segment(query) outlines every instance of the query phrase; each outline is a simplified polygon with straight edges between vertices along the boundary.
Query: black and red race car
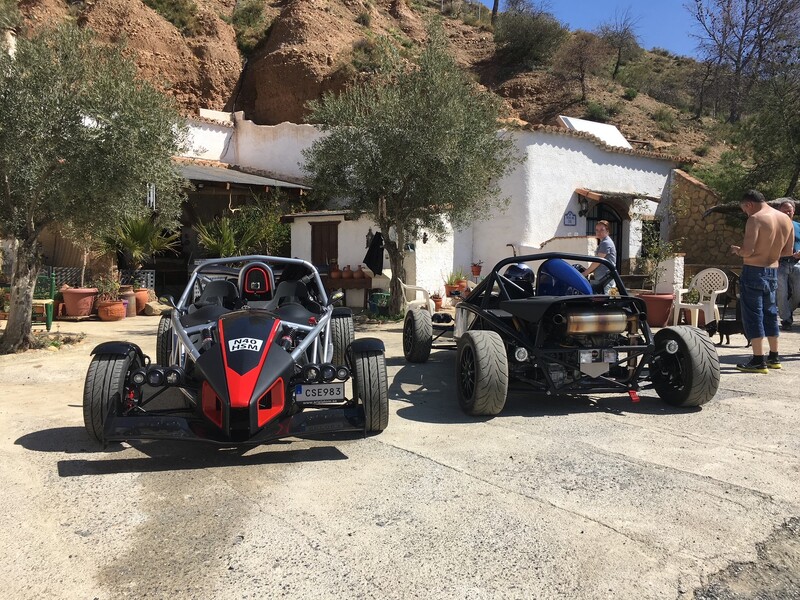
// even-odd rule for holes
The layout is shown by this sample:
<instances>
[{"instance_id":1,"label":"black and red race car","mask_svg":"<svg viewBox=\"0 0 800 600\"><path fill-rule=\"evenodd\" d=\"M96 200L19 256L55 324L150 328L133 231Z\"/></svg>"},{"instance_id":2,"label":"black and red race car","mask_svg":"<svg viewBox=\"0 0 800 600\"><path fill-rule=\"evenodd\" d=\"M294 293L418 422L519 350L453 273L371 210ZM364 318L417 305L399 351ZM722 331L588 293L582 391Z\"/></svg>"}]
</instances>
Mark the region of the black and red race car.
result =
<instances>
[{"instance_id":1,"label":"black and red race car","mask_svg":"<svg viewBox=\"0 0 800 600\"><path fill-rule=\"evenodd\" d=\"M355 339L351 310L332 306L338 297L328 298L317 269L305 260L255 255L208 260L193 272L184 291L169 315L163 315L158 327L156 361L152 362L134 342L106 342L94 348L85 383L83 405L85 427L91 438L102 444L115 441L154 439L196 440L222 444L260 444L287 437L299 437L337 431L381 432L388 424L388 390L383 341L372 338ZM352 393L347 393L347 381L352 382Z\"/></svg>"}]
</instances>

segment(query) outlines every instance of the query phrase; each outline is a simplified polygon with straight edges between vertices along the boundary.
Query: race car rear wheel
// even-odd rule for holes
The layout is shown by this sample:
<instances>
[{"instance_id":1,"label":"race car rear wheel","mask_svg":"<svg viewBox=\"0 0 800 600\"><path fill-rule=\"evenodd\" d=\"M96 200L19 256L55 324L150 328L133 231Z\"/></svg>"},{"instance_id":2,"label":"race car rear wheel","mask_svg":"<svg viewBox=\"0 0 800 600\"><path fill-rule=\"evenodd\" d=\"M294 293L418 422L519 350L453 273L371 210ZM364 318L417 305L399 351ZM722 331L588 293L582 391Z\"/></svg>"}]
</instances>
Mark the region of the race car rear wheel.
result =
<instances>
[{"instance_id":1,"label":"race car rear wheel","mask_svg":"<svg viewBox=\"0 0 800 600\"><path fill-rule=\"evenodd\" d=\"M334 365L341 366L346 364L346 357L347 349L354 339L354 326L352 314L347 315L333 315L330 322L331 326L331 339L333 346L333 354L332 361Z\"/></svg>"},{"instance_id":2,"label":"race car rear wheel","mask_svg":"<svg viewBox=\"0 0 800 600\"><path fill-rule=\"evenodd\" d=\"M386 371L385 358L383 352L361 352L353 354L352 361L353 372L352 376L354 397L362 403L365 413L367 431L374 432L384 431L388 424L388 380Z\"/></svg>"},{"instance_id":3,"label":"race car rear wheel","mask_svg":"<svg viewBox=\"0 0 800 600\"><path fill-rule=\"evenodd\" d=\"M508 364L505 345L500 335L492 331L475 330L466 332L459 340L456 362L456 379L460 406L468 414L476 416L481 415L495 416L501 412L506 400L508 385Z\"/></svg>"},{"instance_id":4,"label":"race car rear wheel","mask_svg":"<svg viewBox=\"0 0 800 600\"><path fill-rule=\"evenodd\" d=\"M407 312L405 317L403 329L403 349L406 360L413 363L423 363L427 361L430 355L433 335L431 316L428 311L420 309L412 309Z\"/></svg>"},{"instance_id":5,"label":"race car rear wheel","mask_svg":"<svg viewBox=\"0 0 800 600\"><path fill-rule=\"evenodd\" d=\"M101 444L105 442L103 434L105 423L108 417L117 413L121 408L125 390L125 384L129 372L142 366L136 353L132 352L126 354L98 354L93 357L86 376L83 398L83 412L85 428L91 438Z\"/></svg>"},{"instance_id":6,"label":"race car rear wheel","mask_svg":"<svg viewBox=\"0 0 800 600\"><path fill-rule=\"evenodd\" d=\"M170 357L172 346L172 335L171 316L168 314L162 314L158 325L156 347L156 363L163 366L168 366L170 361Z\"/></svg>"},{"instance_id":7,"label":"race car rear wheel","mask_svg":"<svg viewBox=\"0 0 800 600\"><path fill-rule=\"evenodd\" d=\"M654 336L655 348L655 355L650 365L651 378L654 387L660 398L672 405L683 407L696 407L704 404L714 397L719 386L720 378L719 358L713 342L706 333L696 328L687 326L675 326L659 330ZM677 344L677 352L671 354L666 351L667 345L671 340Z\"/></svg>"}]
</instances>

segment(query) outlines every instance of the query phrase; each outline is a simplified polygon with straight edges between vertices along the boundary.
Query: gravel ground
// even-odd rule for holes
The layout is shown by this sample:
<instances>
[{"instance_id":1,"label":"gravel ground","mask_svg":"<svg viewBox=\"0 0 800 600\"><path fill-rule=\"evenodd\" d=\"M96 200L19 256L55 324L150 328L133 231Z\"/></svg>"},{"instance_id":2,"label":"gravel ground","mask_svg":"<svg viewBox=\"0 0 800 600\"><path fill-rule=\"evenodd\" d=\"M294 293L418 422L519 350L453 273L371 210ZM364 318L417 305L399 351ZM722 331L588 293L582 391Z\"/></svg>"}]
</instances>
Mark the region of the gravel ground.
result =
<instances>
[{"instance_id":1,"label":"gravel ground","mask_svg":"<svg viewBox=\"0 0 800 600\"><path fill-rule=\"evenodd\" d=\"M721 348L722 386L715 400L698 410L676 410L647 392L636 405L626 397L549 398L513 391L503 413L494 419L467 418L458 408L453 382L454 352L436 349L425 365L405 365L401 348L401 324L359 325L357 336L380 336L387 344L391 414L387 431L367 438L339 435L317 440L293 440L243 451L164 442L126 444L101 451L90 442L83 428L81 397L91 347L110 338L134 341L153 356L158 318L138 317L115 323L56 323L63 332L85 331L85 342L56 351L39 350L0 358L0 476L3 482L1 543L6 561L0 577L3 598L371 598L770 599L800 598L800 454L798 392L800 385L800 333L783 336L784 369L764 375L739 374L733 367L746 353L742 336L733 336L734 346Z\"/></svg>"}]
</instances>

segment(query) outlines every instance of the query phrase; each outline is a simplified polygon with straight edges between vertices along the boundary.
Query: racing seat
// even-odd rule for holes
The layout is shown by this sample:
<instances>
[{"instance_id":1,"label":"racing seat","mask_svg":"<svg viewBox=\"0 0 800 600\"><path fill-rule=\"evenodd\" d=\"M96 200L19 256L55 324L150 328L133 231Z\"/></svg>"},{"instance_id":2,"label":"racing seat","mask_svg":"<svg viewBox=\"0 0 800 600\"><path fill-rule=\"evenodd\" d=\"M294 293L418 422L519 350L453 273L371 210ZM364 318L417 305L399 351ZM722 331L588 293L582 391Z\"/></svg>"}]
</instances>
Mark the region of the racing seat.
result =
<instances>
[{"instance_id":1,"label":"racing seat","mask_svg":"<svg viewBox=\"0 0 800 600\"><path fill-rule=\"evenodd\" d=\"M235 284L228 280L212 280L207 283L198 299L188 307L187 314L181 316L180 320L183 326L188 327L199 325L216 321L219 317L233 309L238 299L238 294Z\"/></svg>"},{"instance_id":2,"label":"racing seat","mask_svg":"<svg viewBox=\"0 0 800 600\"><path fill-rule=\"evenodd\" d=\"M262 262L255 262L245 265L241 270L239 276L239 288L241 291L241 299L253 308L265 308L273 297L273 290L275 290L275 285L273 271L268 265Z\"/></svg>"}]
</instances>

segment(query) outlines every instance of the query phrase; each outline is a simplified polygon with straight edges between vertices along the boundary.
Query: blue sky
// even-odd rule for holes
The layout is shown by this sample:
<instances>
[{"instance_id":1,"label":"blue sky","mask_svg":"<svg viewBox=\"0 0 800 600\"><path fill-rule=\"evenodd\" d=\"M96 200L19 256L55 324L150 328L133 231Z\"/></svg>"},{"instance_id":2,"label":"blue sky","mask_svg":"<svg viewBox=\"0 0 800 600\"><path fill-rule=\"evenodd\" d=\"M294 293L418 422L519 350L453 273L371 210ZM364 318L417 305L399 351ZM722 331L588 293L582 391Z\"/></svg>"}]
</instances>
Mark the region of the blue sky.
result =
<instances>
[{"instance_id":1,"label":"blue sky","mask_svg":"<svg viewBox=\"0 0 800 600\"><path fill-rule=\"evenodd\" d=\"M695 56L697 40L690 35L695 32L693 19L683 6L686 0L550 0L544 3L552 13L563 23L567 24L571 30L579 29L594 30L602 23L613 20L616 10L620 13L629 8L631 15L639 19L637 30L641 45L648 50L654 47L664 48L673 53L688 56ZM491 6L491 0L482 0L485 5ZM504 9L504 0L500 1L500 10Z\"/></svg>"}]
</instances>

